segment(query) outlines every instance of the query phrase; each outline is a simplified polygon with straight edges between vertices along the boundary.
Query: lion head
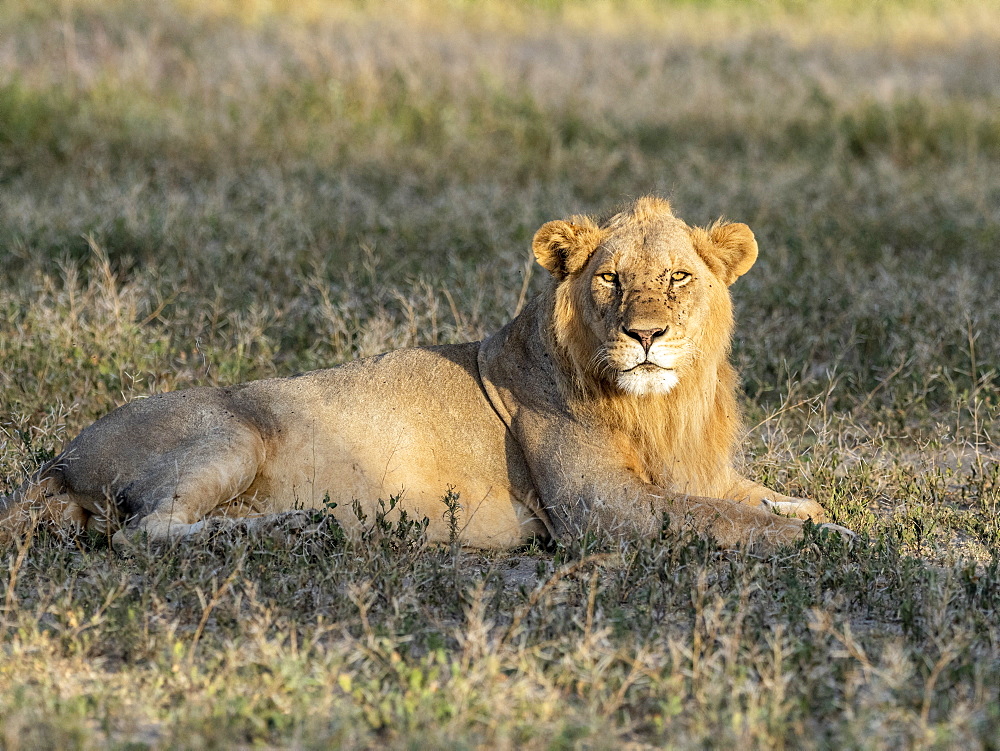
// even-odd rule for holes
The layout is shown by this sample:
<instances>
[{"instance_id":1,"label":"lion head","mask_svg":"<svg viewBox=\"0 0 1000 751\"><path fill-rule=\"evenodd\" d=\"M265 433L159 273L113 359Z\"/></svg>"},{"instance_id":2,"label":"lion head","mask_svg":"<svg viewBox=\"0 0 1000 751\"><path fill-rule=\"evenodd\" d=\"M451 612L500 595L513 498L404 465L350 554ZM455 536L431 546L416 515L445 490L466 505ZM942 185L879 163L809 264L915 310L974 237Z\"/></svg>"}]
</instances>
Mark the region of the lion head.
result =
<instances>
[{"instance_id":1,"label":"lion head","mask_svg":"<svg viewBox=\"0 0 1000 751\"><path fill-rule=\"evenodd\" d=\"M692 228L673 215L668 201L646 196L600 224L586 217L546 223L533 237L535 259L556 278L555 330L557 342L569 359L581 385L592 388L615 389L635 396L667 394L701 365L714 365L727 354L732 330L732 309L727 287L751 267L757 256L757 243L746 224L716 222L710 229Z\"/></svg>"},{"instance_id":2,"label":"lion head","mask_svg":"<svg viewBox=\"0 0 1000 751\"><path fill-rule=\"evenodd\" d=\"M721 469L730 461L741 425L739 406L735 399L736 375L728 360L733 326L732 307L728 287L751 267L757 256L757 243L746 224L717 222L707 229L690 227L674 215L667 200L645 196L601 223L581 216L542 225L532 240L536 260L553 275L551 324L557 357L579 409L586 409L614 427L633 468L652 481L681 486L688 492L712 493L715 478L726 476Z\"/></svg>"}]
</instances>

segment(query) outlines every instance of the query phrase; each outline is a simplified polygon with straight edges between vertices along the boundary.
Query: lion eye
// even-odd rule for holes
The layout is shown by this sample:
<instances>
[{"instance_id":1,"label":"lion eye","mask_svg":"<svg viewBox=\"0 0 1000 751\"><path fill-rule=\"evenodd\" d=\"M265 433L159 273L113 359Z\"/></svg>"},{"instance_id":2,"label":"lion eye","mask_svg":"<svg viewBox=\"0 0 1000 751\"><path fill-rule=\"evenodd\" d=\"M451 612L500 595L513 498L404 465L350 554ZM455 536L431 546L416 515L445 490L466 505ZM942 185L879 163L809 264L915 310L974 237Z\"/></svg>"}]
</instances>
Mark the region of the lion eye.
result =
<instances>
[{"instance_id":1,"label":"lion eye","mask_svg":"<svg viewBox=\"0 0 1000 751\"><path fill-rule=\"evenodd\" d=\"M685 282L691 278L691 274L689 272L681 271L676 271L671 274L671 280L676 283L681 283Z\"/></svg>"},{"instance_id":2,"label":"lion eye","mask_svg":"<svg viewBox=\"0 0 1000 751\"><path fill-rule=\"evenodd\" d=\"M616 283L618 279L618 275L614 273L602 273L598 275L601 279L607 283L612 284Z\"/></svg>"}]
</instances>

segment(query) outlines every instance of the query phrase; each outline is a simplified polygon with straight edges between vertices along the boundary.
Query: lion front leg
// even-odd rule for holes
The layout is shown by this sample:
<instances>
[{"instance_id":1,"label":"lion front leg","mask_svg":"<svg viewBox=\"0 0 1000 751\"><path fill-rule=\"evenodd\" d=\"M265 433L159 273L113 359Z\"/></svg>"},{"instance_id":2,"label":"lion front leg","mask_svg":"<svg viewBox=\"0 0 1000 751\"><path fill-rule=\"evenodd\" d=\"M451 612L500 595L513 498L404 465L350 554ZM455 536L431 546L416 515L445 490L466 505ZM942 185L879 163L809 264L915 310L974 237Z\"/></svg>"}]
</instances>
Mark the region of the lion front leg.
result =
<instances>
[{"instance_id":1,"label":"lion front leg","mask_svg":"<svg viewBox=\"0 0 1000 751\"><path fill-rule=\"evenodd\" d=\"M731 500L677 494L661 488L636 484L623 489L627 494L614 493L611 488L594 488L569 494L562 493L556 502L547 504L546 510L553 523L555 537L565 539L576 537L590 529L597 529L613 535L632 536L648 536L657 534L666 515L672 529L688 528L715 539L723 547L749 546L770 548L793 543L803 535L803 522Z\"/></svg>"},{"instance_id":2,"label":"lion front leg","mask_svg":"<svg viewBox=\"0 0 1000 751\"><path fill-rule=\"evenodd\" d=\"M674 528L691 527L700 533L714 538L721 546L729 548L739 546L772 548L793 543L803 535L803 522L797 519L784 517L746 505L723 499L690 496L660 495L652 495L654 515L662 516L665 512Z\"/></svg>"},{"instance_id":3,"label":"lion front leg","mask_svg":"<svg viewBox=\"0 0 1000 751\"><path fill-rule=\"evenodd\" d=\"M770 509L726 499L678 494L652 486L633 488L627 499L592 490L590 499L584 492L549 505L546 510L552 519L556 538L567 538L577 536L588 529L599 529L615 535L656 535L665 515L674 529L688 528L715 539L722 547L746 546L756 548L772 548L793 543L802 537L804 520L772 513ZM849 538L855 537L851 531L839 525L820 522L821 529Z\"/></svg>"},{"instance_id":4,"label":"lion front leg","mask_svg":"<svg viewBox=\"0 0 1000 751\"><path fill-rule=\"evenodd\" d=\"M704 498L686 496L672 497L658 497L656 506L663 509L671 518L692 526L699 531L713 537L724 547L732 547L739 544L754 546L773 547L795 542L803 533L803 520L771 513L768 506L755 506L726 499ZM841 525L817 522L822 530L839 535L848 540L855 538L854 533ZM802 499L792 499L786 496L780 496L794 502Z\"/></svg>"}]
</instances>

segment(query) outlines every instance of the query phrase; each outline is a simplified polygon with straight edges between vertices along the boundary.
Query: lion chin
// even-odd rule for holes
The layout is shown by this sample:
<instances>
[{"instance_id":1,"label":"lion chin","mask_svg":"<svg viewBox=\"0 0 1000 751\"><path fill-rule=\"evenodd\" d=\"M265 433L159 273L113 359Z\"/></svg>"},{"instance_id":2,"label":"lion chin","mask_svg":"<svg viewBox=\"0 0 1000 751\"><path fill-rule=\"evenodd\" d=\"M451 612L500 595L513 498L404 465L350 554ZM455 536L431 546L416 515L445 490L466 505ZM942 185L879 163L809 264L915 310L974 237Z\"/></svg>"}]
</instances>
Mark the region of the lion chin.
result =
<instances>
[{"instance_id":1,"label":"lion chin","mask_svg":"<svg viewBox=\"0 0 1000 751\"><path fill-rule=\"evenodd\" d=\"M643 363L629 370L620 372L615 379L616 385L625 393L634 396L664 395L672 391L679 381L676 371L658 366L650 363Z\"/></svg>"},{"instance_id":2,"label":"lion chin","mask_svg":"<svg viewBox=\"0 0 1000 751\"><path fill-rule=\"evenodd\" d=\"M784 496L738 474L733 460L742 430L735 371L728 361L733 324L729 286L753 266L758 245L746 224L720 222L705 229L685 225L662 199L646 196L600 223L585 216L548 222L533 236L532 251L549 276L543 289L511 322L482 342L404 349L327 370L224 387L155 394L123 405L85 429L10 496L0 497L0 539L44 518L63 528L111 532L116 549L191 536L232 523L266 525L274 514L306 510L333 515L348 534L357 534L377 519L426 519L427 540L484 548L508 548L538 537L568 540L593 531L614 535L658 535L668 520L674 530L688 525L726 545L783 544L802 535L802 519L823 520L824 510L813 501Z\"/></svg>"}]
</instances>

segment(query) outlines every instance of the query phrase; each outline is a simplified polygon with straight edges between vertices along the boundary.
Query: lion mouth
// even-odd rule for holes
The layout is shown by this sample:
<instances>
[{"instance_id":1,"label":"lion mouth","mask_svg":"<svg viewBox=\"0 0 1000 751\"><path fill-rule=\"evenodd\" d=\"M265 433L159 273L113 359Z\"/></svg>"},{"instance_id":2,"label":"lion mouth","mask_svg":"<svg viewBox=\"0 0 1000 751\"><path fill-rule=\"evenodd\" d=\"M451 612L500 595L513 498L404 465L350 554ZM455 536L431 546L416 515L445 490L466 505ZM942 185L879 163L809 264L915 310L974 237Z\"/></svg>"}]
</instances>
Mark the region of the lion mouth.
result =
<instances>
[{"instance_id":1,"label":"lion mouth","mask_svg":"<svg viewBox=\"0 0 1000 751\"><path fill-rule=\"evenodd\" d=\"M649 371L672 371L673 368L661 366L648 360L640 363L630 368L621 371L619 372L626 373Z\"/></svg>"}]
</instances>

